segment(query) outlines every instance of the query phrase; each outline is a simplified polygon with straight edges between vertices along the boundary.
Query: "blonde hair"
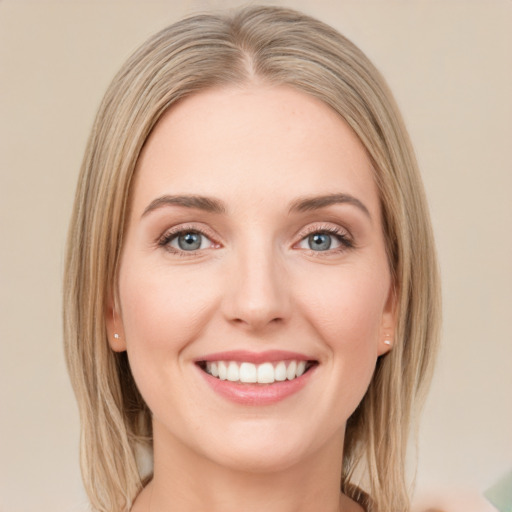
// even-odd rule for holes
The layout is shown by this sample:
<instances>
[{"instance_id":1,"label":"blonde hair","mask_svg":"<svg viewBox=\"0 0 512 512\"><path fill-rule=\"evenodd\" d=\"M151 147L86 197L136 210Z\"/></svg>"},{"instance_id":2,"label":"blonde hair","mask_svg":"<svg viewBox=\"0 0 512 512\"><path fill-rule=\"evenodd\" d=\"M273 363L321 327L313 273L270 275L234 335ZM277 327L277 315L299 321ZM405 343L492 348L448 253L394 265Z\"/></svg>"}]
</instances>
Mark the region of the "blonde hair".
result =
<instances>
[{"instance_id":1,"label":"blonde hair","mask_svg":"<svg viewBox=\"0 0 512 512\"><path fill-rule=\"evenodd\" d=\"M411 144L395 102L379 72L355 45L325 24L295 11L276 7L249 7L230 14L194 16L174 24L152 37L123 66L108 89L94 123L81 170L69 232L64 287L64 324L66 357L81 416L81 465L85 486L94 509L103 512L128 510L144 483L137 462L138 448L152 438L150 413L134 383L125 353L114 353L108 345L105 321L108 299L115 294L116 277L135 166L144 143L161 116L180 99L211 87L260 81L266 83L288 85L324 101L348 123L361 140L372 162L381 200L387 251L398 303L398 322L392 351L379 359L369 390L347 424L341 490L364 505L368 511L404 511L409 508L405 469L405 456L411 421L429 383L437 344L440 319L440 293L435 251L427 205ZM371 500L356 486L363 486L371 496ZM365 478L356 482L361 471Z\"/></svg>"}]
</instances>

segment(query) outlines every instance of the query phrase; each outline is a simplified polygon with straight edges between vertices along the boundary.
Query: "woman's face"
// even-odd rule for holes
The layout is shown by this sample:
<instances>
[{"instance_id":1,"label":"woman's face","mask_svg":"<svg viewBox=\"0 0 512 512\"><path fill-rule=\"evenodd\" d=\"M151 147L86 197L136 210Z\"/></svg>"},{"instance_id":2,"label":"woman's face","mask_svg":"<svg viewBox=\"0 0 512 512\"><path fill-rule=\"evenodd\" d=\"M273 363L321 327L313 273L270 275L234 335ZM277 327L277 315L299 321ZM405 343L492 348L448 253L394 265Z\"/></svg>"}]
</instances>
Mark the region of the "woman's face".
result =
<instances>
[{"instance_id":1,"label":"woman's face","mask_svg":"<svg viewBox=\"0 0 512 512\"><path fill-rule=\"evenodd\" d=\"M325 104L290 87L254 86L214 89L187 98L162 117L147 142L138 163L120 269L115 325L107 314L111 344L115 350L127 350L135 382L153 414L155 446L234 468L261 470L284 468L322 453L341 452L345 423L363 397L371 379L378 356L388 349L384 341L394 326L392 287L384 243L378 192L373 179L371 165L361 144L346 123Z\"/></svg>"}]
</instances>

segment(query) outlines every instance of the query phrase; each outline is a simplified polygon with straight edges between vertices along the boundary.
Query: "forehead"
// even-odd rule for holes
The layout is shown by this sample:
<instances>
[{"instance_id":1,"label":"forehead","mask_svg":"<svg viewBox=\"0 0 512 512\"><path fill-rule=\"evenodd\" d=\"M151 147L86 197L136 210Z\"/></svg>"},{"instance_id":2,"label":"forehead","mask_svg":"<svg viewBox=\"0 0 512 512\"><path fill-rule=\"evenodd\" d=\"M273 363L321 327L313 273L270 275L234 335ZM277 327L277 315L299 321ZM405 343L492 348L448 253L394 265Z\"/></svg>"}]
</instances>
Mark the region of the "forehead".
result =
<instances>
[{"instance_id":1,"label":"forehead","mask_svg":"<svg viewBox=\"0 0 512 512\"><path fill-rule=\"evenodd\" d=\"M236 198L249 203L270 198L276 203L289 201L296 196L339 192L359 196L367 202L369 209L378 209L378 195L370 162L359 139L340 116L320 100L287 86L252 86L211 89L192 96L175 105L162 117L149 137L138 161L134 186L134 208L140 208L160 194L202 194L228 200Z\"/></svg>"}]
</instances>

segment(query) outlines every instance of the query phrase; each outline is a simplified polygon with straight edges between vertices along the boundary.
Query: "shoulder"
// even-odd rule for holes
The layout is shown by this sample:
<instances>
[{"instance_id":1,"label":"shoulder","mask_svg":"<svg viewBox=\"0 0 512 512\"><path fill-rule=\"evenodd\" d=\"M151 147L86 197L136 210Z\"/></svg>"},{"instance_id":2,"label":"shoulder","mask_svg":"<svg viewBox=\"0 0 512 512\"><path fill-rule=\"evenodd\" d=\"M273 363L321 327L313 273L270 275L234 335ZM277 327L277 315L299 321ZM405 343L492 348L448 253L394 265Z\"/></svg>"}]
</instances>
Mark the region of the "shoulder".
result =
<instances>
[{"instance_id":1,"label":"shoulder","mask_svg":"<svg viewBox=\"0 0 512 512\"><path fill-rule=\"evenodd\" d=\"M464 490L462 491L456 491L435 493L416 502L416 505L412 507L411 512L498 512L498 510L478 492L471 490Z\"/></svg>"}]
</instances>

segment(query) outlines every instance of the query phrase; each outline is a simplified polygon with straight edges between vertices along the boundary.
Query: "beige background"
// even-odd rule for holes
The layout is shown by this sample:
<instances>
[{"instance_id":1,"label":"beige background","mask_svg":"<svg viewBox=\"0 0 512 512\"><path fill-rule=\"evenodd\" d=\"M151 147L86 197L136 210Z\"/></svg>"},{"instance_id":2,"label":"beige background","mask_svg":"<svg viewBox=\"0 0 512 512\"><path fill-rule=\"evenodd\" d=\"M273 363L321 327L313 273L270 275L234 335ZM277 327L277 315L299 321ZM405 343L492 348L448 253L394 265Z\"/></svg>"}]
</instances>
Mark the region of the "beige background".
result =
<instances>
[{"instance_id":1,"label":"beige background","mask_svg":"<svg viewBox=\"0 0 512 512\"><path fill-rule=\"evenodd\" d=\"M512 0L465 1L367 1L291 0L271 3L297 7L332 24L364 49L386 76L400 104L416 148L432 210L443 274L445 323L440 361L420 432L417 502L443 494L476 495L512 466L512 198ZM242 2L170 1L46 1L0 0L0 512L81 511L85 503L78 468L78 415L63 362L60 312L64 241L80 160L96 108L111 77L131 51L152 33L185 14L209 6L238 5ZM465 498L476 507L477 497Z\"/></svg>"}]
</instances>

